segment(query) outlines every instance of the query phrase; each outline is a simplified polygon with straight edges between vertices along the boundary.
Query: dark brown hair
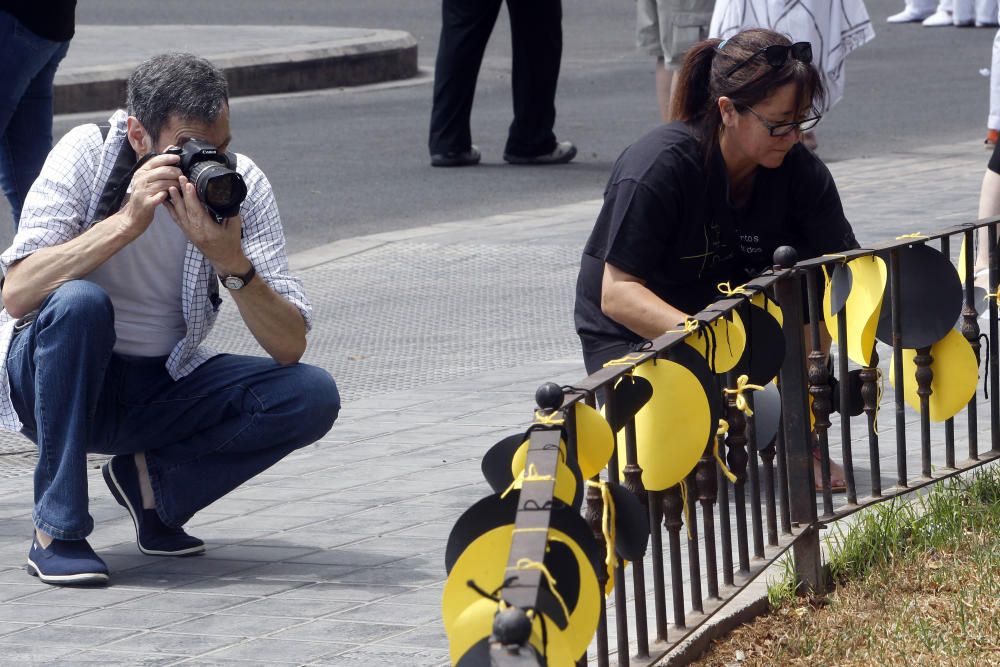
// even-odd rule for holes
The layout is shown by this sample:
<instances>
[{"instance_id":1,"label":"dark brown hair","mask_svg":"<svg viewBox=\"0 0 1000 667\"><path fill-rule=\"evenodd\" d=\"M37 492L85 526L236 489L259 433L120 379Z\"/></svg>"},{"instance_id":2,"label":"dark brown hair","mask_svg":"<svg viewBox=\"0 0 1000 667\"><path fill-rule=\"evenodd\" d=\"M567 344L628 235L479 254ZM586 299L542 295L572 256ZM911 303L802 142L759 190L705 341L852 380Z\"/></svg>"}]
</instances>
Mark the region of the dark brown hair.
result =
<instances>
[{"instance_id":1,"label":"dark brown hair","mask_svg":"<svg viewBox=\"0 0 1000 667\"><path fill-rule=\"evenodd\" d=\"M789 83L795 83L797 108L802 108L809 104L817 111L825 107L825 90L819 73L814 65L801 62L789 56L782 67L772 67L763 54L753 55L772 45L790 45L791 41L784 35L768 29L747 29L726 40L710 39L695 44L685 55L675 90L671 111L674 119L684 121L693 127L700 137L707 156L717 142L722 120L718 105L719 97L729 97L738 108L754 106L768 97L779 88ZM728 77L728 72L743 61L749 61Z\"/></svg>"}]
</instances>

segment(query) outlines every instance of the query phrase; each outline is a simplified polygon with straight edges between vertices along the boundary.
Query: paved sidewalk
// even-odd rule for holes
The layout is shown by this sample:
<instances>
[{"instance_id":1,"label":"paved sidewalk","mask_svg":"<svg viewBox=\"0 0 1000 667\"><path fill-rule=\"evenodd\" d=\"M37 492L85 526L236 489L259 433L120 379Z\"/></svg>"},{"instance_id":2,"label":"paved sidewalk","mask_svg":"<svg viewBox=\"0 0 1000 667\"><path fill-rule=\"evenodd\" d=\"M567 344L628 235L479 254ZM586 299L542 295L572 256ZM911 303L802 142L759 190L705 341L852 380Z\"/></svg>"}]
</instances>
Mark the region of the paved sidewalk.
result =
<instances>
[{"instance_id":1,"label":"paved sidewalk","mask_svg":"<svg viewBox=\"0 0 1000 667\"><path fill-rule=\"evenodd\" d=\"M523 429L532 415L534 389L543 381L572 382L584 375L570 316L578 255L600 204L594 200L568 206L457 222L339 242L293 257L316 307L317 322L305 360L328 367L342 386L345 401L341 419L321 442L295 454L196 517L190 528L209 544L205 556L179 560L142 556L136 549L130 520L110 497L96 468L91 471L91 509L98 525L91 540L113 569L113 585L104 590L70 590L47 587L22 571L30 534L31 476L27 463L0 465L0 663L53 662L156 665L181 664L446 665L448 647L438 618L445 539L457 515L489 491L479 472L480 457L496 440ZM972 218L987 154L973 142L830 165L862 244ZM258 353L227 303L214 342L229 351Z\"/></svg>"}]
</instances>

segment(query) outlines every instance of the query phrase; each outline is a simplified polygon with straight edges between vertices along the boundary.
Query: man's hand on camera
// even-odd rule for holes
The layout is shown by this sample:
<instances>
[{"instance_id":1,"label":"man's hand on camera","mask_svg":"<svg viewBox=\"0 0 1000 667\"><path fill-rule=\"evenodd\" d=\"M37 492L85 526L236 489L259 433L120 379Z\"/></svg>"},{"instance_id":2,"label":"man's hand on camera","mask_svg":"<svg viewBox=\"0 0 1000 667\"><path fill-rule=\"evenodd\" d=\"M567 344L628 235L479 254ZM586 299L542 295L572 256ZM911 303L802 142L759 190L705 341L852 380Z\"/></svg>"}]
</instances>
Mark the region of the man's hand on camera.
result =
<instances>
[{"instance_id":1,"label":"man's hand on camera","mask_svg":"<svg viewBox=\"0 0 1000 667\"><path fill-rule=\"evenodd\" d=\"M219 271L235 266L242 266L245 262L241 245L241 233L242 220L239 215L233 216L218 223L213 215L200 200L194 185L182 175L179 180L179 187L171 187L169 191L170 198L166 205L168 210L185 235Z\"/></svg>"},{"instance_id":2,"label":"man's hand on camera","mask_svg":"<svg viewBox=\"0 0 1000 667\"><path fill-rule=\"evenodd\" d=\"M170 188L178 185L182 173L178 165L180 156L163 154L151 158L134 173L131 184L131 194L123 210L128 232L134 239L140 236L151 224L156 207L167 200Z\"/></svg>"}]
</instances>

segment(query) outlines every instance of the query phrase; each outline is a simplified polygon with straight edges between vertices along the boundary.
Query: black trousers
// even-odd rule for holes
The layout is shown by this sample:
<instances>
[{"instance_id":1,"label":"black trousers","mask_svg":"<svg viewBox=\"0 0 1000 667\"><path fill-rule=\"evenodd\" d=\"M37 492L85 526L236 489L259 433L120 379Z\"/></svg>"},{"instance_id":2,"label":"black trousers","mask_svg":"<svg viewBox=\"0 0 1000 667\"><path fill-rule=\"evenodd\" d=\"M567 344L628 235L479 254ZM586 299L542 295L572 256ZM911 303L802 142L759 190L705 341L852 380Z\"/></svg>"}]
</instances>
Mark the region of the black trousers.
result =
<instances>
[{"instance_id":1,"label":"black trousers","mask_svg":"<svg viewBox=\"0 0 1000 667\"><path fill-rule=\"evenodd\" d=\"M514 117L509 129L505 153L521 156L535 156L553 151L556 144L553 128L555 120L555 95L562 51L561 0L506 0L511 24L513 61L512 78ZM470 117L478 74L486 46L498 16L502 0L443 0L443 20L435 69L434 93L429 142L430 154L466 151L471 147Z\"/></svg>"}]
</instances>

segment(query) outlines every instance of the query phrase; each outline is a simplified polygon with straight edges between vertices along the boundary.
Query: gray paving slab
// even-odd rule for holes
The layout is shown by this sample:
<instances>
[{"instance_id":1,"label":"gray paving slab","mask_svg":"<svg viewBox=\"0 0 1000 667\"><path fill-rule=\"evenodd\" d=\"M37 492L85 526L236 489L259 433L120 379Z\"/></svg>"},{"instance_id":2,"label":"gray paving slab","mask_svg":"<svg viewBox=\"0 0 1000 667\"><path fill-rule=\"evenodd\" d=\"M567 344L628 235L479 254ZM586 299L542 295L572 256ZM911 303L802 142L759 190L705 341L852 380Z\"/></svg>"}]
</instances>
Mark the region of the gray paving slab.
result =
<instances>
[{"instance_id":1,"label":"gray paving slab","mask_svg":"<svg viewBox=\"0 0 1000 667\"><path fill-rule=\"evenodd\" d=\"M252 639L211 653L202 657L204 662L208 662L222 664L226 661L261 661L265 664L306 664L325 656L342 652L352 647L348 644L339 645L326 642L284 640L280 638L269 637Z\"/></svg>"},{"instance_id":2,"label":"gray paving slab","mask_svg":"<svg viewBox=\"0 0 1000 667\"><path fill-rule=\"evenodd\" d=\"M132 652L105 650L83 650L69 653L61 657L60 661L68 664L81 665L127 665L140 667L155 667L174 664L178 661L178 655L163 655L144 652Z\"/></svg>"}]
</instances>

